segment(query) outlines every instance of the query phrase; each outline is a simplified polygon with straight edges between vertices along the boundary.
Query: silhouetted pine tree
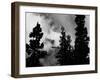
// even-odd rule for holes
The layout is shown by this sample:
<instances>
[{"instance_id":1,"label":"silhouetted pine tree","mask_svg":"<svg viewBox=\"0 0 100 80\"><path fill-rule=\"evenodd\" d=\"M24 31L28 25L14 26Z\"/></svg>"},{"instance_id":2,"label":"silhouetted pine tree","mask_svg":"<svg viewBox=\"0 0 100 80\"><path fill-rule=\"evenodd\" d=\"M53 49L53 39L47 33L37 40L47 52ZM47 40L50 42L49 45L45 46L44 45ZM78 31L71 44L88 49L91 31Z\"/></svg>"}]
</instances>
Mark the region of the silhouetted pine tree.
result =
<instances>
[{"instance_id":1,"label":"silhouetted pine tree","mask_svg":"<svg viewBox=\"0 0 100 80\"><path fill-rule=\"evenodd\" d=\"M64 30L64 27L62 27L61 30L60 43L60 49L56 56L57 57L60 64L63 65L68 65L72 64L73 60L72 62L72 46L70 45L71 41L71 36L68 35L67 37L66 34ZM66 40L66 38L67 38L67 39Z\"/></svg>"},{"instance_id":2,"label":"silhouetted pine tree","mask_svg":"<svg viewBox=\"0 0 100 80\"><path fill-rule=\"evenodd\" d=\"M30 34L29 36L31 39L29 43L30 44L26 44L26 51L28 54L32 54L31 57L27 58L26 61L26 67L32 67L37 66L41 66L40 61L39 63L39 59L44 57L47 53L46 51L42 51L38 50L41 49L45 46L44 45L42 42L40 45L40 39L41 39L43 35L42 30L39 23L37 23L37 24L33 29L33 30Z\"/></svg>"},{"instance_id":3,"label":"silhouetted pine tree","mask_svg":"<svg viewBox=\"0 0 100 80\"><path fill-rule=\"evenodd\" d=\"M76 32L75 36L76 34L75 47L75 55L76 61L75 59L76 64L88 64L89 62L89 56L88 58L89 52L89 46L88 48L89 44L88 45L89 41L89 37L86 35L88 35L87 28L85 26L85 15L76 15L75 21L77 25L76 29L75 27Z\"/></svg>"}]
</instances>

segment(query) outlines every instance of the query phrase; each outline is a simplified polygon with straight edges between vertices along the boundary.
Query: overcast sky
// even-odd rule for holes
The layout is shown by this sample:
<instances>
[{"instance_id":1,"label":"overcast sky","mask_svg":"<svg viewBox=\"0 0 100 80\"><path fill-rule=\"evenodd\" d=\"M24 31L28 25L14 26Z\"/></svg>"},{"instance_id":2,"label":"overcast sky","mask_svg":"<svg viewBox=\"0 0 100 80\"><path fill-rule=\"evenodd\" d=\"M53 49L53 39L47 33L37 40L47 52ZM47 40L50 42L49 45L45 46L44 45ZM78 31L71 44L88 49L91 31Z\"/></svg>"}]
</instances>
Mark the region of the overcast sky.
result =
<instances>
[{"instance_id":1,"label":"overcast sky","mask_svg":"<svg viewBox=\"0 0 100 80\"><path fill-rule=\"evenodd\" d=\"M30 38L29 37L29 33L32 32L33 27L35 27L37 23L38 22L41 26L42 30L44 34L42 40L41 38L41 42L44 42L44 46L45 44L44 49L46 50L50 49L52 46L52 44L47 41L47 39L54 40L54 42L53 46L59 46L59 42L60 38L59 38L61 34L60 31L61 33L61 27L62 25L65 29L66 33L66 35L70 35L72 40L72 43L70 44L74 45L75 37L75 29L76 25L74 19L75 21L75 15L71 14L67 14L65 15L61 14L57 14L41 13L26 13L26 35L25 33L26 39L26 43L29 43ZM89 16L86 16L85 21L86 21L85 26L87 27L88 31L88 36L89 34L89 23L90 19L89 21Z\"/></svg>"}]
</instances>

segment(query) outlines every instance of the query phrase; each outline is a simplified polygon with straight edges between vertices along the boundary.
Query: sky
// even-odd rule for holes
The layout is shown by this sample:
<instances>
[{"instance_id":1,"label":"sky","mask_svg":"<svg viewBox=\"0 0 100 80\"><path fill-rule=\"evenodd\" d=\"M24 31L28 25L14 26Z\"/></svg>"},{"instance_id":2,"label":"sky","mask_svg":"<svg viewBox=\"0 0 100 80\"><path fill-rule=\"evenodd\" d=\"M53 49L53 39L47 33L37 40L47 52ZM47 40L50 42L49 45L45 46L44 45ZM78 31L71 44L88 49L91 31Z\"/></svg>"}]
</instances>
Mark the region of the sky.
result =
<instances>
[{"instance_id":1,"label":"sky","mask_svg":"<svg viewBox=\"0 0 100 80\"><path fill-rule=\"evenodd\" d=\"M46 51L51 50L49 49L53 46L59 46L59 42L61 33L61 28L63 25L64 29L65 27L66 35L70 35L72 40L71 45L75 46L74 45L75 37L75 29L77 25L76 24L74 20L75 20L75 15L73 14L60 14L44 13L33 13L27 12L25 16L27 17L25 17L26 19L26 33L25 35L26 39L26 43L29 43L30 38L29 37L29 33L33 31L31 30L36 26L37 22L40 24L40 28L41 27L44 34L41 40L42 43L43 41L44 45L44 50L48 50ZM89 16L86 16L85 21L85 27L86 25L88 32L88 36L89 34L89 23L90 19L89 21ZM53 40L54 42L54 44L52 44L51 45L50 40Z\"/></svg>"}]
</instances>

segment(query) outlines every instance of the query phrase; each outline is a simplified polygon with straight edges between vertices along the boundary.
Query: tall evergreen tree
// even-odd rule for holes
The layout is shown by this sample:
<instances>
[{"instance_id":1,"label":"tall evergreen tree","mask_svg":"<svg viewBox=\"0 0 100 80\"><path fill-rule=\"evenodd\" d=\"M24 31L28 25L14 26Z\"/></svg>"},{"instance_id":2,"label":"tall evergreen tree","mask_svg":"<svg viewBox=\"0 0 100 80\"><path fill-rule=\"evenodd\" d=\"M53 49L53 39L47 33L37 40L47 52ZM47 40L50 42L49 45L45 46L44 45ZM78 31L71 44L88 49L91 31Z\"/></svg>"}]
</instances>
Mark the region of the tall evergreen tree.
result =
<instances>
[{"instance_id":1,"label":"tall evergreen tree","mask_svg":"<svg viewBox=\"0 0 100 80\"><path fill-rule=\"evenodd\" d=\"M33 30L30 34L29 36L31 39L29 43L30 44L26 44L26 50L27 54L32 54L31 57L27 58L26 61L26 67L32 67L37 66L41 66L40 62L39 61L40 58L44 57L47 53L46 51L40 51L40 48L41 50L44 46L44 44L42 43L40 43L40 39L42 38L43 34L42 30L39 23L37 23L37 24L33 29Z\"/></svg>"},{"instance_id":2,"label":"tall evergreen tree","mask_svg":"<svg viewBox=\"0 0 100 80\"><path fill-rule=\"evenodd\" d=\"M87 28L85 26L85 15L76 15L75 21L77 25L76 29L75 27L76 32L75 36L76 34L75 47L75 55L76 61L75 59L76 64L88 64L89 62L89 56L88 58L89 52L89 37L86 35L88 35Z\"/></svg>"},{"instance_id":3,"label":"tall evergreen tree","mask_svg":"<svg viewBox=\"0 0 100 80\"><path fill-rule=\"evenodd\" d=\"M61 27L61 31L60 42L60 48L59 52L58 52L56 57L57 57L60 64L62 65L66 65L73 64L71 63L72 61L72 53L71 55L72 51L72 46L70 45L71 41L71 39L70 35L66 36L66 31L65 33L64 27Z\"/></svg>"}]
</instances>

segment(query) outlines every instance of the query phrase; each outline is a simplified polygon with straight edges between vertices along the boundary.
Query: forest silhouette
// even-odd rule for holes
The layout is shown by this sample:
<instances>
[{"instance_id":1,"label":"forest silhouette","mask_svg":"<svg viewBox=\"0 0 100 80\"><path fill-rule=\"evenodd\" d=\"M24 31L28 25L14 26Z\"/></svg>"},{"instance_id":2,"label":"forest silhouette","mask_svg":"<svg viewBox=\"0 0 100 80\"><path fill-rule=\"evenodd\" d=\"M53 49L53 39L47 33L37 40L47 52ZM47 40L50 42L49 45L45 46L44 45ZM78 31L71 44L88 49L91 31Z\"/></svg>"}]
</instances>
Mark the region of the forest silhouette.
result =
<instances>
[{"instance_id":1,"label":"forest silhouette","mask_svg":"<svg viewBox=\"0 0 100 80\"><path fill-rule=\"evenodd\" d=\"M59 47L52 47L59 50L57 52L55 56L55 57L57 60L58 61L52 65L56 64L54 65L56 65L60 64L58 65L76 65L85 64L89 64L90 61L89 56L90 52L89 47L89 39L87 29L85 26L85 15L76 15L75 20L76 25L77 25L75 29L76 32L75 33L76 38L75 39L75 44L73 47L71 44L71 37L70 35L66 35L66 34L65 30L63 26L61 28L61 34L59 42L60 43ZM46 58L47 55L48 57L48 52L44 50L42 50L44 47L44 43L40 43L40 41L42 38L44 34L42 31L41 25L37 22L36 26L34 27L32 31L29 35L30 39L31 38L28 45L26 42L26 52L29 56L30 54L32 55L28 58L26 58L26 67L36 67L43 66L45 65L41 64L40 59Z\"/></svg>"}]
</instances>

